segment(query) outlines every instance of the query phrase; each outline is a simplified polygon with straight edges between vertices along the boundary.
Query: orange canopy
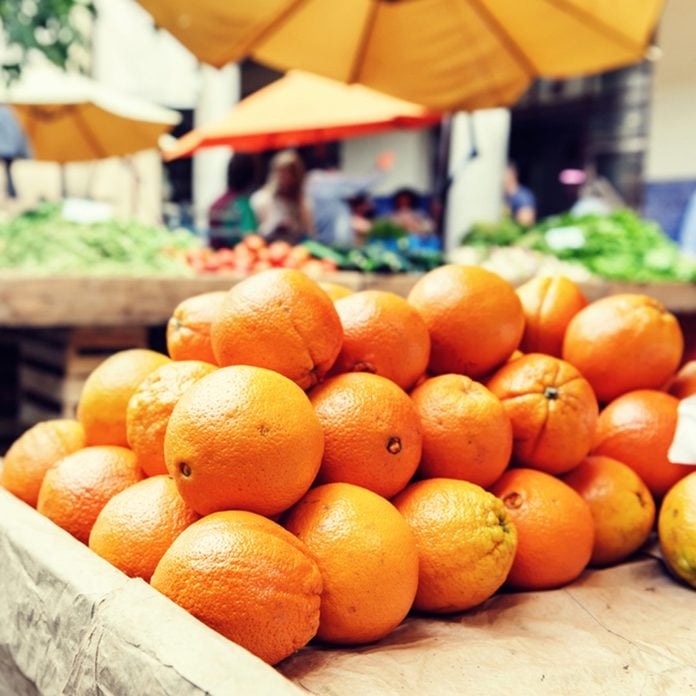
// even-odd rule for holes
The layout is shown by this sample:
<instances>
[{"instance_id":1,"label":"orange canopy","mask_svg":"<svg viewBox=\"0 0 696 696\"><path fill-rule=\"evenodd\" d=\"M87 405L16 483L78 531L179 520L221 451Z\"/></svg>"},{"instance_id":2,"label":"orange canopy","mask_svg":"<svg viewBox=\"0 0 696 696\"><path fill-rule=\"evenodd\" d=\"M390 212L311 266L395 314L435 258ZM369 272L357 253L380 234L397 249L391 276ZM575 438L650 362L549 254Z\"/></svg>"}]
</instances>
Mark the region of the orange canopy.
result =
<instances>
[{"instance_id":1,"label":"orange canopy","mask_svg":"<svg viewBox=\"0 0 696 696\"><path fill-rule=\"evenodd\" d=\"M665 0L196 0L139 0L161 27L168 29L201 60L218 66L249 56L277 69L300 69L344 82L359 83L439 111L470 110L513 103L536 76L562 78L621 66L641 60Z\"/></svg>"},{"instance_id":2,"label":"orange canopy","mask_svg":"<svg viewBox=\"0 0 696 696\"><path fill-rule=\"evenodd\" d=\"M239 151L251 152L297 146L372 134L396 128L415 128L431 125L440 121L440 116L421 106L382 94L357 84L349 85L299 71L291 71L281 79L256 92L239 103L219 122L195 129L177 140L173 146L164 150L164 157L168 160L191 155L198 149L213 146L226 145Z\"/></svg>"}]
</instances>

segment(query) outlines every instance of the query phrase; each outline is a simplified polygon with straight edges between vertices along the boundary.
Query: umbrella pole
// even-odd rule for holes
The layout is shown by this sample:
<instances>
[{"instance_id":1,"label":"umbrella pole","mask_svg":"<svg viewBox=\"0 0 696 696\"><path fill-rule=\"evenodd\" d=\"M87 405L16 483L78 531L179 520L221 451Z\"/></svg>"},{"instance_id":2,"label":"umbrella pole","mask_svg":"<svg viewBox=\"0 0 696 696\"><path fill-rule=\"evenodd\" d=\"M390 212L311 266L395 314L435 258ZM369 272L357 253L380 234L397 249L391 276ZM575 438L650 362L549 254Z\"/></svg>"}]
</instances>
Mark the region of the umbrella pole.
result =
<instances>
[{"instance_id":1,"label":"umbrella pole","mask_svg":"<svg viewBox=\"0 0 696 696\"><path fill-rule=\"evenodd\" d=\"M440 239L444 239L444 225L446 214L447 192L449 185L448 181L449 177L449 153L451 141L452 123L452 114L446 114L441 121L435 169L435 195L434 200L436 207L436 231Z\"/></svg>"},{"instance_id":2,"label":"umbrella pole","mask_svg":"<svg viewBox=\"0 0 696 696\"><path fill-rule=\"evenodd\" d=\"M63 199L67 198L68 193L67 188L67 178L66 163L60 163L59 166L60 188L60 194Z\"/></svg>"}]
</instances>

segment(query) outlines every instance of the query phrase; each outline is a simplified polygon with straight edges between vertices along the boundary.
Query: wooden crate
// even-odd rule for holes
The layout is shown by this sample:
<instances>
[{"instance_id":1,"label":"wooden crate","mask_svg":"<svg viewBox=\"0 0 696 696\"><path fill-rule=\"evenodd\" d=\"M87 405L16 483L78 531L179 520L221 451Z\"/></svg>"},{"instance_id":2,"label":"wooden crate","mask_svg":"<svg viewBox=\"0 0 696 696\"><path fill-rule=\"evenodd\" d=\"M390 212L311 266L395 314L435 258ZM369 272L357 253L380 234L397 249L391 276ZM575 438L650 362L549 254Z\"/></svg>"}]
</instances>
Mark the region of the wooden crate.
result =
<instances>
[{"instance_id":1,"label":"wooden crate","mask_svg":"<svg viewBox=\"0 0 696 696\"><path fill-rule=\"evenodd\" d=\"M19 340L18 388L19 394L19 421L24 428L46 419L75 416L77 404L86 378L96 366L113 353L130 348L147 348L148 336L146 327L90 328L52 329L27 332Z\"/></svg>"}]
</instances>

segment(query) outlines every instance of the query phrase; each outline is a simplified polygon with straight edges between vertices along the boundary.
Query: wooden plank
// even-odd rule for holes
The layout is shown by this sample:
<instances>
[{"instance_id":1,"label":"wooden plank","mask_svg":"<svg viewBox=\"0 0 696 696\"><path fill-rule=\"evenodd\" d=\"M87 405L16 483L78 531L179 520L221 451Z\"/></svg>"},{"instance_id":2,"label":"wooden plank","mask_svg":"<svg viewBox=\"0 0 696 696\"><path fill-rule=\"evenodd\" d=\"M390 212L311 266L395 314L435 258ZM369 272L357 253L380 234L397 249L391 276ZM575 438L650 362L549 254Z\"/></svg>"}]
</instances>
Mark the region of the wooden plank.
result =
<instances>
[{"instance_id":1,"label":"wooden plank","mask_svg":"<svg viewBox=\"0 0 696 696\"><path fill-rule=\"evenodd\" d=\"M72 375L60 376L35 367L21 365L19 369L20 397L28 392L41 395L47 399L67 406L72 409L78 401L81 394L85 379L81 377Z\"/></svg>"}]
</instances>

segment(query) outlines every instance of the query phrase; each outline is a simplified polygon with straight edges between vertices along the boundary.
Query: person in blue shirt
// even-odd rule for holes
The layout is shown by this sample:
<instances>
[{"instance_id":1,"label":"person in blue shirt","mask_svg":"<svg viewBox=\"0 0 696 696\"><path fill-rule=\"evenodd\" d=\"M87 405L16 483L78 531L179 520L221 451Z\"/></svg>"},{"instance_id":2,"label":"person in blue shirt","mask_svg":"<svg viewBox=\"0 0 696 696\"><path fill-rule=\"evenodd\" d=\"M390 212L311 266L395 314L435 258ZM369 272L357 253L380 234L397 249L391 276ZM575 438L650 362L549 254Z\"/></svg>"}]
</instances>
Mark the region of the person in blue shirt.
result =
<instances>
[{"instance_id":1,"label":"person in blue shirt","mask_svg":"<svg viewBox=\"0 0 696 696\"><path fill-rule=\"evenodd\" d=\"M536 220L536 202L535 197L531 190L520 184L518 177L518 172L516 164L509 160L506 170L504 180L504 197L505 205L510 216L519 224L525 226L530 226L534 224Z\"/></svg>"}]
</instances>

